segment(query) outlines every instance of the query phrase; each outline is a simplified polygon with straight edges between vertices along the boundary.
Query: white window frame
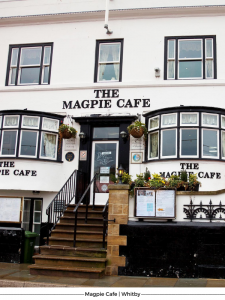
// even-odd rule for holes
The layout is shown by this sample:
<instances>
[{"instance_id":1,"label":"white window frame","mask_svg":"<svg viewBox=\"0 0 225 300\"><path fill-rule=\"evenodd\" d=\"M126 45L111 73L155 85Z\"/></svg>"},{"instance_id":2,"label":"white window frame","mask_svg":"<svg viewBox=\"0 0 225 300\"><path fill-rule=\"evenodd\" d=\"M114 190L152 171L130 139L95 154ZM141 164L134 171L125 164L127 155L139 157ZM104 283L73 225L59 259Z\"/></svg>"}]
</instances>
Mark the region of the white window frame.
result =
<instances>
[{"instance_id":1,"label":"white window frame","mask_svg":"<svg viewBox=\"0 0 225 300\"><path fill-rule=\"evenodd\" d=\"M50 74L51 61L52 47L50 46L44 46L43 60L41 74L41 84L46 85L49 83L47 82L48 83L44 82L43 83L44 77L44 71L45 67L49 67L49 72ZM48 48L50 48L50 52L49 63L45 63L44 61L45 57L45 54L46 48L50 47Z\"/></svg>"},{"instance_id":2,"label":"white window frame","mask_svg":"<svg viewBox=\"0 0 225 300\"><path fill-rule=\"evenodd\" d=\"M43 117L42 122L42 130L50 132L58 132L59 124L59 120L58 120L51 118ZM49 129L44 127L44 122L45 118L46 120L50 120L57 121L57 129L53 130L55 129Z\"/></svg>"},{"instance_id":3,"label":"white window frame","mask_svg":"<svg viewBox=\"0 0 225 300\"><path fill-rule=\"evenodd\" d=\"M41 134L40 150L39 154L39 158L48 160L52 160L56 161L57 157L57 152L58 138L58 134L52 132L46 131L42 131ZM42 136L44 133L51 134L56 136L56 142L55 149L56 147L55 156L54 158L50 157L46 157L41 155L42 145L42 140L43 142Z\"/></svg>"},{"instance_id":4,"label":"white window frame","mask_svg":"<svg viewBox=\"0 0 225 300\"><path fill-rule=\"evenodd\" d=\"M170 80L174 80L175 78L175 73L176 63L175 59L176 55L175 56L176 50L176 40L174 39L168 39L167 42L167 79ZM174 62L174 77L169 77L169 68L168 66L170 61ZM174 43L174 51L173 55L174 54L172 58L169 58L169 41L173 41Z\"/></svg>"},{"instance_id":5,"label":"white window frame","mask_svg":"<svg viewBox=\"0 0 225 300\"><path fill-rule=\"evenodd\" d=\"M199 129L197 128L181 128L180 131L180 158L198 158L199 156ZM195 155L182 155L182 131L185 130L196 130L197 132L197 154Z\"/></svg>"},{"instance_id":6,"label":"white window frame","mask_svg":"<svg viewBox=\"0 0 225 300\"><path fill-rule=\"evenodd\" d=\"M156 132L149 132L148 135L148 160L160 159L159 158L159 131L154 131ZM154 133L158 133L158 156L153 158L150 157L150 149L151 151L150 144L150 137L152 134L156 134Z\"/></svg>"},{"instance_id":7,"label":"white window frame","mask_svg":"<svg viewBox=\"0 0 225 300\"><path fill-rule=\"evenodd\" d=\"M19 153L19 157L37 158L35 157L37 157L37 153L38 143L39 132L34 130L21 130L20 133L20 138ZM34 156L28 155L23 155L21 154L21 150L22 136L23 132L33 132L37 133L36 140L36 147L35 154Z\"/></svg>"},{"instance_id":8,"label":"white window frame","mask_svg":"<svg viewBox=\"0 0 225 300\"><path fill-rule=\"evenodd\" d=\"M182 126L188 127L199 126L199 113L195 112L181 112L180 115L180 126L184 127ZM197 115L197 123L195 124L192 123L188 124L183 124L182 121L182 115L186 115L185 114L191 115L189 114L196 115Z\"/></svg>"},{"instance_id":9,"label":"white window frame","mask_svg":"<svg viewBox=\"0 0 225 300\"><path fill-rule=\"evenodd\" d=\"M222 118L224 118L225 120L225 115L221 115L221 129L225 129L225 126L222 126Z\"/></svg>"},{"instance_id":10,"label":"white window frame","mask_svg":"<svg viewBox=\"0 0 225 300\"><path fill-rule=\"evenodd\" d=\"M13 130L9 129L11 130L2 130L1 139L1 156L4 157L16 157L17 149L18 132L18 130L12 129ZM2 154L3 141L4 137L4 133L8 131L14 131L16 132L15 147L15 153L14 155L6 154Z\"/></svg>"},{"instance_id":11,"label":"white window frame","mask_svg":"<svg viewBox=\"0 0 225 300\"><path fill-rule=\"evenodd\" d=\"M188 80L190 79L199 80L203 79L203 47L203 39L193 39L189 38L191 39L179 39L177 40L178 44L178 50L177 57L178 63L177 61L178 67L177 65L178 79L181 80ZM201 41L201 58L179 58L179 49L180 47L179 42L182 41ZM201 61L202 64L201 71L202 76L200 77L180 77L179 70L179 63L183 61Z\"/></svg>"},{"instance_id":12,"label":"white window frame","mask_svg":"<svg viewBox=\"0 0 225 300\"><path fill-rule=\"evenodd\" d=\"M0 116L0 128L2 128L2 116Z\"/></svg>"},{"instance_id":13,"label":"white window frame","mask_svg":"<svg viewBox=\"0 0 225 300\"><path fill-rule=\"evenodd\" d=\"M35 129L39 129L40 123L40 117L25 115L23 115L22 118L21 128L26 128ZM32 126L27 126L23 125L23 122L25 117L30 117L31 118L38 119L38 125L34 127Z\"/></svg>"},{"instance_id":14,"label":"white window frame","mask_svg":"<svg viewBox=\"0 0 225 300\"><path fill-rule=\"evenodd\" d=\"M103 43L99 42L99 46L98 61L97 79L97 82L119 82L120 80L120 68L121 60L120 62L121 56L121 42L115 42ZM117 61L108 61L100 62L100 51L101 45L115 45L118 44L120 48L119 55L119 60ZM119 66L119 78L118 80L114 79L116 80L99 80L100 65L102 64L118 64Z\"/></svg>"},{"instance_id":15,"label":"white window frame","mask_svg":"<svg viewBox=\"0 0 225 300\"><path fill-rule=\"evenodd\" d=\"M19 115L4 115L3 126L3 128L18 128L19 127L20 117ZM14 126L10 125L10 126L5 125L5 121L7 117L18 117L18 125Z\"/></svg>"},{"instance_id":16,"label":"white window frame","mask_svg":"<svg viewBox=\"0 0 225 300\"><path fill-rule=\"evenodd\" d=\"M223 157L222 144L222 137L223 131L225 135L225 130L221 130L221 138L220 136L221 144L221 157L224 161L225 157L224 155Z\"/></svg>"},{"instance_id":17,"label":"white window frame","mask_svg":"<svg viewBox=\"0 0 225 300\"><path fill-rule=\"evenodd\" d=\"M166 114L162 114L161 117L161 128L178 127L177 126L177 113L170 113ZM176 120L175 124L167 125L163 125L163 118L164 116L168 116L169 115L176 115Z\"/></svg>"},{"instance_id":18,"label":"white window frame","mask_svg":"<svg viewBox=\"0 0 225 300\"><path fill-rule=\"evenodd\" d=\"M210 127L217 128L219 127L219 115L218 114L208 113L204 113L203 111L202 116L202 126L206 127ZM208 125L203 123L203 115L210 115L218 117L217 118L217 125Z\"/></svg>"},{"instance_id":19,"label":"white window frame","mask_svg":"<svg viewBox=\"0 0 225 300\"><path fill-rule=\"evenodd\" d=\"M217 129L212 129L202 128L202 136L201 140L202 154L201 152L202 158L213 159L219 159L219 150L220 152L219 143L220 143L219 138L219 130ZM204 140L203 133L204 130L209 131L213 131L217 132L217 156L204 156L203 153L203 144Z\"/></svg>"},{"instance_id":20,"label":"white window frame","mask_svg":"<svg viewBox=\"0 0 225 300\"><path fill-rule=\"evenodd\" d=\"M177 128L173 128L169 129L161 130L161 143L160 158L162 159L177 158ZM162 155L163 147L163 132L167 131L169 130L174 130L175 132L175 155L168 156L164 156Z\"/></svg>"},{"instance_id":21,"label":"white window frame","mask_svg":"<svg viewBox=\"0 0 225 300\"><path fill-rule=\"evenodd\" d=\"M155 116L151 118L149 118L148 129L150 131L155 130L159 128L160 120L159 114L158 116ZM150 128L150 121L154 119L155 119L158 118L158 126L153 128Z\"/></svg>"}]
</instances>

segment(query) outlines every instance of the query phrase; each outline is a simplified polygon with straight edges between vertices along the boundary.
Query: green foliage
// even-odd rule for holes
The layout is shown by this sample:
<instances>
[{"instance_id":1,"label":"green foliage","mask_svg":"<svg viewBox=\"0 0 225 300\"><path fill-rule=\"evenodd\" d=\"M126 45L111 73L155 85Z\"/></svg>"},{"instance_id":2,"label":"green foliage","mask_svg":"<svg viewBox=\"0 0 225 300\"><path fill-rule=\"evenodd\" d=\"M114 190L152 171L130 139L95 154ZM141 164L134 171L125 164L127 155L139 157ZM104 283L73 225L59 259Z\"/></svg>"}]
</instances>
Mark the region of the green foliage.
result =
<instances>
[{"instance_id":1,"label":"green foliage","mask_svg":"<svg viewBox=\"0 0 225 300\"><path fill-rule=\"evenodd\" d=\"M151 179L151 175L150 171L146 168L146 172L144 173L144 177L145 181L149 181Z\"/></svg>"},{"instance_id":2,"label":"green foliage","mask_svg":"<svg viewBox=\"0 0 225 300\"><path fill-rule=\"evenodd\" d=\"M167 186L172 188L176 188L181 186L182 184L182 180L181 182L180 176L176 175L171 175L167 182Z\"/></svg>"},{"instance_id":3,"label":"green foliage","mask_svg":"<svg viewBox=\"0 0 225 300\"><path fill-rule=\"evenodd\" d=\"M159 188L164 187L166 183L165 179L158 174L154 173L153 175L152 173L152 177L153 177L150 181L150 187Z\"/></svg>"},{"instance_id":4,"label":"green foliage","mask_svg":"<svg viewBox=\"0 0 225 300\"><path fill-rule=\"evenodd\" d=\"M201 182L197 180L197 174L189 174L189 178L188 181L189 187L191 190L195 188L195 186L199 184L200 186L201 184Z\"/></svg>"},{"instance_id":5,"label":"green foliage","mask_svg":"<svg viewBox=\"0 0 225 300\"><path fill-rule=\"evenodd\" d=\"M70 132L71 133L73 138L75 138L77 133L76 128L75 130L72 126L71 128L70 126L65 124L61 124L59 127L58 131L62 133L66 131Z\"/></svg>"},{"instance_id":6,"label":"green foliage","mask_svg":"<svg viewBox=\"0 0 225 300\"><path fill-rule=\"evenodd\" d=\"M127 174L129 173L124 172L122 176L122 182L125 184L131 184L132 180L132 175Z\"/></svg>"},{"instance_id":7,"label":"green foliage","mask_svg":"<svg viewBox=\"0 0 225 300\"><path fill-rule=\"evenodd\" d=\"M187 179L188 176L186 170L183 170L179 173L181 173L180 176L181 181L185 182L189 181Z\"/></svg>"},{"instance_id":8,"label":"green foliage","mask_svg":"<svg viewBox=\"0 0 225 300\"><path fill-rule=\"evenodd\" d=\"M127 128L129 134L133 128L134 130L134 128L138 130L140 130L140 126L143 130L144 132L145 139L147 139L147 129L144 123L143 123L139 121L137 121L133 122L131 125L130 124Z\"/></svg>"}]
</instances>

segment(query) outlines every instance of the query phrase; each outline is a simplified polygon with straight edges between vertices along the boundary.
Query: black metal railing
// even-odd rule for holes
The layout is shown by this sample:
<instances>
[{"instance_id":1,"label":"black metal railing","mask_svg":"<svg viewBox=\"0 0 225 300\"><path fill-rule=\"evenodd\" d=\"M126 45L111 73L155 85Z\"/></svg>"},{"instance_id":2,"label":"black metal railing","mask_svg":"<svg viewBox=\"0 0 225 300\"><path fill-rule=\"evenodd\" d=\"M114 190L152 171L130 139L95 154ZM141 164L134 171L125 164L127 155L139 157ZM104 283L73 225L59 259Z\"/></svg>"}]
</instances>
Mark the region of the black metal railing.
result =
<instances>
[{"instance_id":1,"label":"black metal railing","mask_svg":"<svg viewBox=\"0 0 225 300\"><path fill-rule=\"evenodd\" d=\"M75 214L74 232L74 241L73 245L75 248L76 244L76 241L77 227L78 209L80 205L89 191L93 183L93 201L92 210L94 210L95 206L95 201L96 183L96 179L99 173L96 173L81 197L79 201L76 205L75 209L73 211ZM88 202L86 199L85 221L85 223L87 223L88 209L89 200Z\"/></svg>"},{"instance_id":2,"label":"black metal railing","mask_svg":"<svg viewBox=\"0 0 225 300\"><path fill-rule=\"evenodd\" d=\"M48 217L47 226L48 226L47 235L47 244L49 244L49 237L52 231L55 227L58 222L69 204L73 201L74 199L76 203L82 194L83 194L84 190L85 181L84 178L85 174L80 171L76 170L75 170L57 194L49 205L46 210L46 213Z\"/></svg>"},{"instance_id":3,"label":"black metal railing","mask_svg":"<svg viewBox=\"0 0 225 300\"><path fill-rule=\"evenodd\" d=\"M103 248L105 248L105 239L107 235L108 227L108 222L115 222L116 219L114 218L113 220L109 220L108 217L108 210L109 198L105 205L103 209L103 213L102 211L103 217Z\"/></svg>"}]
</instances>

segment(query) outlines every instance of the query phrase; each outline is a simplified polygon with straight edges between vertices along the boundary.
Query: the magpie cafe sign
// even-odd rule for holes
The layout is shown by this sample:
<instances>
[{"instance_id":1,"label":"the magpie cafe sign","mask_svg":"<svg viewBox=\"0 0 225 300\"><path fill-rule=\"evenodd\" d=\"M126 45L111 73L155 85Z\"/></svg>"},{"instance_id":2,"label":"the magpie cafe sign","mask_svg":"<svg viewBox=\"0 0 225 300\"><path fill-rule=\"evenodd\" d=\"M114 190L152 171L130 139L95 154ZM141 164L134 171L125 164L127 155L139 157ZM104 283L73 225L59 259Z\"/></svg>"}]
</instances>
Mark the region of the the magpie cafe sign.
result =
<instances>
[{"instance_id":1,"label":"the magpie cafe sign","mask_svg":"<svg viewBox=\"0 0 225 300\"><path fill-rule=\"evenodd\" d=\"M63 109L92 109L96 108L101 109L106 109L111 108L112 104L114 100L118 108L138 108L139 106L144 107L150 107L150 99L148 98L125 99L120 98L119 93L119 89L104 89L102 90L94 90L94 98L96 99L86 100L75 100L63 101Z\"/></svg>"},{"instance_id":2,"label":"the magpie cafe sign","mask_svg":"<svg viewBox=\"0 0 225 300\"><path fill-rule=\"evenodd\" d=\"M205 179L221 179L221 173L217 172L205 172L199 171L199 164L197 163L180 163L180 166L181 170L186 170L186 171L189 177L190 174L196 174L197 172L198 178ZM159 172L161 176L165 178L169 178L172 175L176 175L180 176L181 172L182 171L177 171L167 172L163 171L165 172Z\"/></svg>"},{"instance_id":3,"label":"the magpie cafe sign","mask_svg":"<svg viewBox=\"0 0 225 300\"><path fill-rule=\"evenodd\" d=\"M4 161L0 162L0 175L2 175L6 176L12 174L16 176L37 176L37 171L35 170L27 170L15 169L15 162L13 161Z\"/></svg>"}]
</instances>

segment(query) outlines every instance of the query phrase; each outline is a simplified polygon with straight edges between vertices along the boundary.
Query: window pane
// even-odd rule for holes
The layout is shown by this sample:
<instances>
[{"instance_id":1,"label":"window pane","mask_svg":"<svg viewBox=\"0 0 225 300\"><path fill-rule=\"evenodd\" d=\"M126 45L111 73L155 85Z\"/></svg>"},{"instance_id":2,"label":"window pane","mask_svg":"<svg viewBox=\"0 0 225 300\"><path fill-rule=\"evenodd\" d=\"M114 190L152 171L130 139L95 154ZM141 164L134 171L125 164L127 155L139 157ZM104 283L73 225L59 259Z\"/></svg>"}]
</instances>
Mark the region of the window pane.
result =
<instances>
[{"instance_id":1,"label":"window pane","mask_svg":"<svg viewBox=\"0 0 225 300\"><path fill-rule=\"evenodd\" d=\"M168 58L175 58L175 41L173 40L169 40L168 43Z\"/></svg>"},{"instance_id":2,"label":"window pane","mask_svg":"<svg viewBox=\"0 0 225 300\"><path fill-rule=\"evenodd\" d=\"M168 78L170 79L174 79L175 77L175 61L168 61Z\"/></svg>"},{"instance_id":3,"label":"window pane","mask_svg":"<svg viewBox=\"0 0 225 300\"><path fill-rule=\"evenodd\" d=\"M180 61L179 64L179 78L202 78L202 61Z\"/></svg>"},{"instance_id":4,"label":"window pane","mask_svg":"<svg viewBox=\"0 0 225 300\"><path fill-rule=\"evenodd\" d=\"M120 59L120 44L100 44L100 49L99 62L113 62L117 61L117 63Z\"/></svg>"},{"instance_id":5,"label":"window pane","mask_svg":"<svg viewBox=\"0 0 225 300\"><path fill-rule=\"evenodd\" d=\"M179 40L179 58L202 58L202 41L198 40Z\"/></svg>"},{"instance_id":6,"label":"window pane","mask_svg":"<svg viewBox=\"0 0 225 300\"><path fill-rule=\"evenodd\" d=\"M222 116L221 121L221 127L224 128L225 128L225 116Z\"/></svg>"},{"instance_id":7,"label":"window pane","mask_svg":"<svg viewBox=\"0 0 225 300\"><path fill-rule=\"evenodd\" d=\"M10 83L8 84L12 84L15 85L16 83L16 76L17 68L12 68L11 71Z\"/></svg>"},{"instance_id":8,"label":"window pane","mask_svg":"<svg viewBox=\"0 0 225 300\"><path fill-rule=\"evenodd\" d=\"M0 129L2 125L2 116L0 116Z\"/></svg>"},{"instance_id":9,"label":"window pane","mask_svg":"<svg viewBox=\"0 0 225 300\"><path fill-rule=\"evenodd\" d=\"M21 51L21 60L20 65L40 65L41 58L41 54L42 48L40 47L38 48L22 48Z\"/></svg>"},{"instance_id":10,"label":"window pane","mask_svg":"<svg viewBox=\"0 0 225 300\"><path fill-rule=\"evenodd\" d=\"M176 125L176 114L170 114L166 115L163 115L162 118L162 125L165 126L171 126Z\"/></svg>"},{"instance_id":11,"label":"window pane","mask_svg":"<svg viewBox=\"0 0 225 300\"><path fill-rule=\"evenodd\" d=\"M216 157L218 156L218 147L217 149L218 141L218 133L217 131L209 130L203 130L203 156L207 156Z\"/></svg>"},{"instance_id":12,"label":"window pane","mask_svg":"<svg viewBox=\"0 0 225 300\"><path fill-rule=\"evenodd\" d=\"M181 114L181 124L184 125L190 124L197 125L197 114Z\"/></svg>"},{"instance_id":13,"label":"window pane","mask_svg":"<svg viewBox=\"0 0 225 300\"><path fill-rule=\"evenodd\" d=\"M156 132L149 135L149 158L154 158L158 157L158 132Z\"/></svg>"},{"instance_id":14,"label":"window pane","mask_svg":"<svg viewBox=\"0 0 225 300\"><path fill-rule=\"evenodd\" d=\"M51 119L45 118L43 118L43 123L42 128L46 130L57 131L58 131L58 130L59 125L58 120Z\"/></svg>"},{"instance_id":15,"label":"window pane","mask_svg":"<svg viewBox=\"0 0 225 300\"><path fill-rule=\"evenodd\" d=\"M34 128L38 128L39 124L39 118L34 117L24 116L23 118L23 122L22 126Z\"/></svg>"},{"instance_id":16,"label":"window pane","mask_svg":"<svg viewBox=\"0 0 225 300\"><path fill-rule=\"evenodd\" d=\"M217 115L205 114L203 114L203 125L207 125L218 126Z\"/></svg>"},{"instance_id":17,"label":"window pane","mask_svg":"<svg viewBox=\"0 0 225 300\"><path fill-rule=\"evenodd\" d=\"M18 50L20 49L16 48L13 48L12 51L12 53L11 66L17 66L18 56Z\"/></svg>"},{"instance_id":18,"label":"window pane","mask_svg":"<svg viewBox=\"0 0 225 300\"><path fill-rule=\"evenodd\" d=\"M119 80L119 64L116 64L111 63L107 64L101 64L99 67L99 81L110 80Z\"/></svg>"},{"instance_id":19,"label":"window pane","mask_svg":"<svg viewBox=\"0 0 225 300\"><path fill-rule=\"evenodd\" d=\"M42 133L42 137L41 152L41 156L47 158L56 158L56 142L57 138L56 135L46 133Z\"/></svg>"},{"instance_id":20,"label":"window pane","mask_svg":"<svg viewBox=\"0 0 225 300\"><path fill-rule=\"evenodd\" d=\"M99 138L99 139L103 138L112 139L118 139L119 137L119 127L111 127L97 128L98 127L94 128L93 134L93 138Z\"/></svg>"},{"instance_id":21,"label":"window pane","mask_svg":"<svg viewBox=\"0 0 225 300\"><path fill-rule=\"evenodd\" d=\"M15 155L16 145L16 141L17 131L3 131L3 136L2 151L2 155Z\"/></svg>"},{"instance_id":22,"label":"window pane","mask_svg":"<svg viewBox=\"0 0 225 300\"><path fill-rule=\"evenodd\" d=\"M37 132L27 131L22 131L22 132L21 144L20 155L29 156L36 156L36 154Z\"/></svg>"},{"instance_id":23,"label":"window pane","mask_svg":"<svg viewBox=\"0 0 225 300\"><path fill-rule=\"evenodd\" d=\"M50 57L51 51L51 47L47 46L49 47L45 47L44 54L44 64L50 64Z\"/></svg>"},{"instance_id":24,"label":"window pane","mask_svg":"<svg viewBox=\"0 0 225 300\"><path fill-rule=\"evenodd\" d=\"M44 67L43 82L44 83L48 83L49 75L49 67Z\"/></svg>"},{"instance_id":25,"label":"window pane","mask_svg":"<svg viewBox=\"0 0 225 300\"><path fill-rule=\"evenodd\" d=\"M225 133L223 130L222 133L222 139L221 143L222 151L222 156L224 159L225 155Z\"/></svg>"},{"instance_id":26,"label":"window pane","mask_svg":"<svg viewBox=\"0 0 225 300\"><path fill-rule=\"evenodd\" d=\"M211 39L206 39L206 58L212 58L213 56L213 47L212 49L213 42L212 44L213 40Z\"/></svg>"},{"instance_id":27,"label":"window pane","mask_svg":"<svg viewBox=\"0 0 225 300\"><path fill-rule=\"evenodd\" d=\"M19 117L17 116L5 116L4 119L4 126L7 127L18 127L19 119Z\"/></svg>"},{"instance_id":28,"label":"window pane","mask_svg":"<svg viewBox=\"0 0 225 300\"><path fill-rule=\"evenodd\" d=\"M37 211L42 211L42 201L40 200L34 200L34 210Z\"/></svg>"},{"instance_id":29,"label":"window pane","mask_svg":"<svg viewBox=\"0 0 225 300\"><path fill-rule=\"evenodd\" d=\"M206 78L213 78L213 60L206 60Z\"/></svg>"},{"instance_id":30,"label":"window pane","mask_svg":"<svg viewBox=\"0 0 225 300\"><path fill-rule=\"evenodd\" d=\"M162 131L162 156L175 156L176 154L176 130L165 130L167 131Z\"/></svg>"},{"instance_id":31,"label":"window pane","mask_svg":"<svg viewBox=\"0 0 225 300\"><path fill-rule=\"evenodd\" d=\"M40 223L41 221L41 213L39 212L34 212L34 222L36 223Z\"/></svg>"},{"instance_id":32,"label":"window pane","mask_svg":"<svg viewBox=\"0 0 225 300\"><path fill-rule=\"evenodd\" d=\"M21 84L30 83L39 83L40 68L22 68L21 71L20 78L20 82Z\"/></svg>"},{"instance_id":33,"label":"window pane","mask_svg":"<svg viewBox=\"0 0 225 300\"><path fill-rule=\"evenodd\" d=\"M150 121L150 129L157 128L159 127L159 118L157 117L153 118L151 118Z\"/></svg>"},{"instance_id":34,"label":"window pane","mask_svg":"<svg viewBox=\"0 0 225 300\"><path fill-rule=\"evenodd\" d=\"M192 156L196 156L197 154L197 129L190 129L186 130L182 130L181 133L181 155Z\"/></svg>"}]
</instances>

